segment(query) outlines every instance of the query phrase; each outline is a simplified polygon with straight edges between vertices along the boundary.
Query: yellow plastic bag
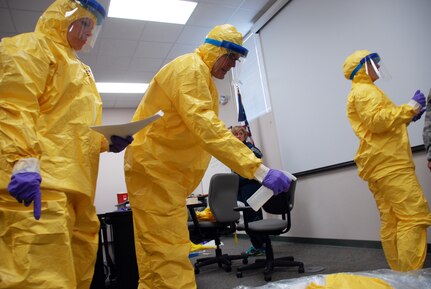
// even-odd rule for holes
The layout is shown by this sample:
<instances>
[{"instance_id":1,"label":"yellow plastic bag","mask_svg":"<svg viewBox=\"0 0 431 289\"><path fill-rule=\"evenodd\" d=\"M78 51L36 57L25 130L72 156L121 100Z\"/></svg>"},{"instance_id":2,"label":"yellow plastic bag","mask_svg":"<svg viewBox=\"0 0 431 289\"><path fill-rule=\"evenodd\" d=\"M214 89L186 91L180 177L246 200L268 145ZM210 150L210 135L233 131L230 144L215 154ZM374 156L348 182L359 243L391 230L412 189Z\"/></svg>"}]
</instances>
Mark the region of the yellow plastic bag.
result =
<instances>
[{"instance_id":1,"label":"yellow plastic bag","mask_svg":"<svg viewBox=\"0 0 431 289\"><path fill-rule=\"evenodd\" d=\"M197 244L196 244L190 241L191 249L190 247L190 252L194 252L203 250L208 249L216 249L216 246L214 245Z\"/></svg>"},{"instance_id":2,"label":"yellow plastic bag","mask_svg":"<svg viewBox=\"0 0 431 289\"><path fill-rule=\"evenodd\" d=\"M391 285L380 279L373 277L362 276L342 273L333 274L326 276L326 285L321 286L314 283L312 283L305 289L395 289Z\"/></svg>"},{"instance_id":3,"label":"yellow plastic bag","mask_svg":"<svg viewBox=\"0 0 431 289\"><path fill-rule=\"evenodd\" d=\"M202 211L196 211L196 215L198 220L202 221L206 221L215 222L215 220L214 216L211 211L209 207L207 207Z\"/></svg>"}]
</instances>

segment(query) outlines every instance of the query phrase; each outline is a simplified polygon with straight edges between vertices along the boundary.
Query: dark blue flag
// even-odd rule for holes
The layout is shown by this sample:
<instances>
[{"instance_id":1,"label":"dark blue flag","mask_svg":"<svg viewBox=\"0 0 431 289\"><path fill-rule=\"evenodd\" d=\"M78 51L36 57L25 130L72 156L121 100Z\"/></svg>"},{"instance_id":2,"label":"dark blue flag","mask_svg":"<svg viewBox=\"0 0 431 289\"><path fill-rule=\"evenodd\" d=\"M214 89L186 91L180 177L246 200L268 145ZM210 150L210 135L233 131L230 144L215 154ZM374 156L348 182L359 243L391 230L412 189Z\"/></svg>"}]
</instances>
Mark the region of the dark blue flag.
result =
<instances>
[{"instance_id":1,"label":"dark blue flag","mask_svg":"<svg viewBox=\"0 0 431 289\"><path fill-rule=\"evenodd\" d=\"M238 105L238 121L239 125L243 126L247 132L248 134L246 141L250 142L250 143L254 144L254 141L253 141L251 132L249 124L247 120L246 112L245 111L242 101L241 93L240 92L239 87L237 87Z\"/></svg>"}]
</instances>

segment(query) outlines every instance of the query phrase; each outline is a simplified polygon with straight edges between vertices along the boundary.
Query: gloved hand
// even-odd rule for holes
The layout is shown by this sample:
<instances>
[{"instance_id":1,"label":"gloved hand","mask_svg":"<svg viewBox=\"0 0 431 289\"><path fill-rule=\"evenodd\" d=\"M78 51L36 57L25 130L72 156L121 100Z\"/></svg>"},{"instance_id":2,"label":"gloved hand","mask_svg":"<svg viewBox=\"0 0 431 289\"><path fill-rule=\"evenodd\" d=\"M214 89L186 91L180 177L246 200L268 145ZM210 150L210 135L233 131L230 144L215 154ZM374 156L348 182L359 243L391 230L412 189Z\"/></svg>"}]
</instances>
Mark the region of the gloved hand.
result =
<instances>
[{"instance_id":1,"label":"gloved hand","mask_svg":"<svg viewBox=\"0 0 431 289\"><path fill-rule=\"evenodd\" d=\"M24 172L12 175L10 183L8 185L8 190L11 195L20 203L24 202L25 206L29 207L33 201L34 204L34 212L33 212L35 220L39 220L41 215L41 194L40 189L41 177L39 173L35 172Z\"/></svg>"},{"instance_id":2,"label":"gloved hand","mask_svg":"<svg viewBox=\"0 0 431 289\"><path fill-rule=\"evenodd\" d=\"M420 119L424 112L425 112L426 108L427 107L423 107L413 118L412 121L415 122Z\"/></svg>"},{"instance_id":3,"label":"gloved hand","mask_svg":"<svg viewBox=\"0 0 431 289\"><path fill-rule=\"evenodd\" d=\"M111 136L111 143L109 146L109 151L112 152L116 153L120 152L126 148L129 144L133 142L133 137L131 136L130 135L125 138L118 136L115 135Z\"/></svg>"},{"instance_id":4,"label":"gloved hand","mask_svg":"<svg viewBox=\"0 0 431 289\"><path fill-rule=\"evenodd\" d=\"M263 180L262 184L266 187L270 189L274 192L274 195L277 195L288 190L290 186L291 182L291 181L288 176L287 176L281 171L273 169L270 169L269 171Z\"/></svg>"},{"instance_id":5,"label":"gloved hand","mask_svg":"<svg viewBox=\"0 0 431 289\"><path fill-rule=\"evenodd\" d=\"M426 100L424 94L419 90L417 90L412 98L412 100L416 101L421 107L422 108L426 106Z\"/></svg>"}]
</instances>

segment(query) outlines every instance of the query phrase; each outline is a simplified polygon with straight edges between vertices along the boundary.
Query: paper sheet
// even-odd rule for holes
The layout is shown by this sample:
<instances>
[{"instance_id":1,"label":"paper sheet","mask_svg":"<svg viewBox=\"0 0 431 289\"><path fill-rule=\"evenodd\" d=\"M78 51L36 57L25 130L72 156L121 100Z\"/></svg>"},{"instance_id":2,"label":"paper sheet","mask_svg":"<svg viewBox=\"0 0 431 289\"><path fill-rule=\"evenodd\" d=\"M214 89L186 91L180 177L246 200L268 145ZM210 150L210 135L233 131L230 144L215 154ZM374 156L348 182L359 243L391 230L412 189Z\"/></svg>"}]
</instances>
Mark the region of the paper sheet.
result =
<instances>
[{"instance_id":1,"label":"paper sheet","mask_svg":"<svg viewBox=\"0 0 431 289\"><path fill-rule=\"evenodd\" d=\"M104 135L106 139L110 142L111 135L116 135L124 138L128 136L136 133L154 121L158 119L165 114L161 110L152 116L145 119L139 121L121 124L111 125L91 126L90 128Z\"/></svg>"}]
</instances>

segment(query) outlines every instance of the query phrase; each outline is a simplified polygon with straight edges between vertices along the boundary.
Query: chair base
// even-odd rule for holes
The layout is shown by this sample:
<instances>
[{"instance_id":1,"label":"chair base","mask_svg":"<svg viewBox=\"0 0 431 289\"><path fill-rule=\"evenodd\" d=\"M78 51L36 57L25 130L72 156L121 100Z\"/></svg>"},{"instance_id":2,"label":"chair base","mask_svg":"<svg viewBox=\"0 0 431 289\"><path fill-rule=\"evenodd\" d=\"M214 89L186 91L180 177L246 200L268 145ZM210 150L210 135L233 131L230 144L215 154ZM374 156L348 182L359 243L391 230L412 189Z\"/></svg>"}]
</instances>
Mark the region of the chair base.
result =
<instances>
[{"instance_id":1,"label":"chair base","mask_svg":"<svg viewBox=\"0 0 431 289\"><path fill-rule=\"evenodd\" d=\"M264 272L264 277L265 281L271 281L272 277L272 273L275 267L298 267L298 273L303 273L305 272L304 268L304 264L302 262L294 261L294 257L288 256L290 257L285 257L277 258L272 260L260 259L256 259L254 263L238 267L236 274L238 278L243 278L243 271L255 269L265 268L263 274Z\"/></svg>"},{"instance_id":2,"label":"chair base","mask_svg":"<svg viewBox=\"0 0 431 289\"><path fill-rule=\"evenodd\" d=\"M225 272L231 272L232 260L242 260L243 264L248 264L248 255L243 254L239 255L234 255L222 254L221 249L217 247L216 252L216 256L212 257L208 257L202 258L197 259L194 265L195 274L199 274L200 272L200 267L205 266L213 264L218 264L219 269L220 268L224 267Z\"/></svg>"}]
</instances>

